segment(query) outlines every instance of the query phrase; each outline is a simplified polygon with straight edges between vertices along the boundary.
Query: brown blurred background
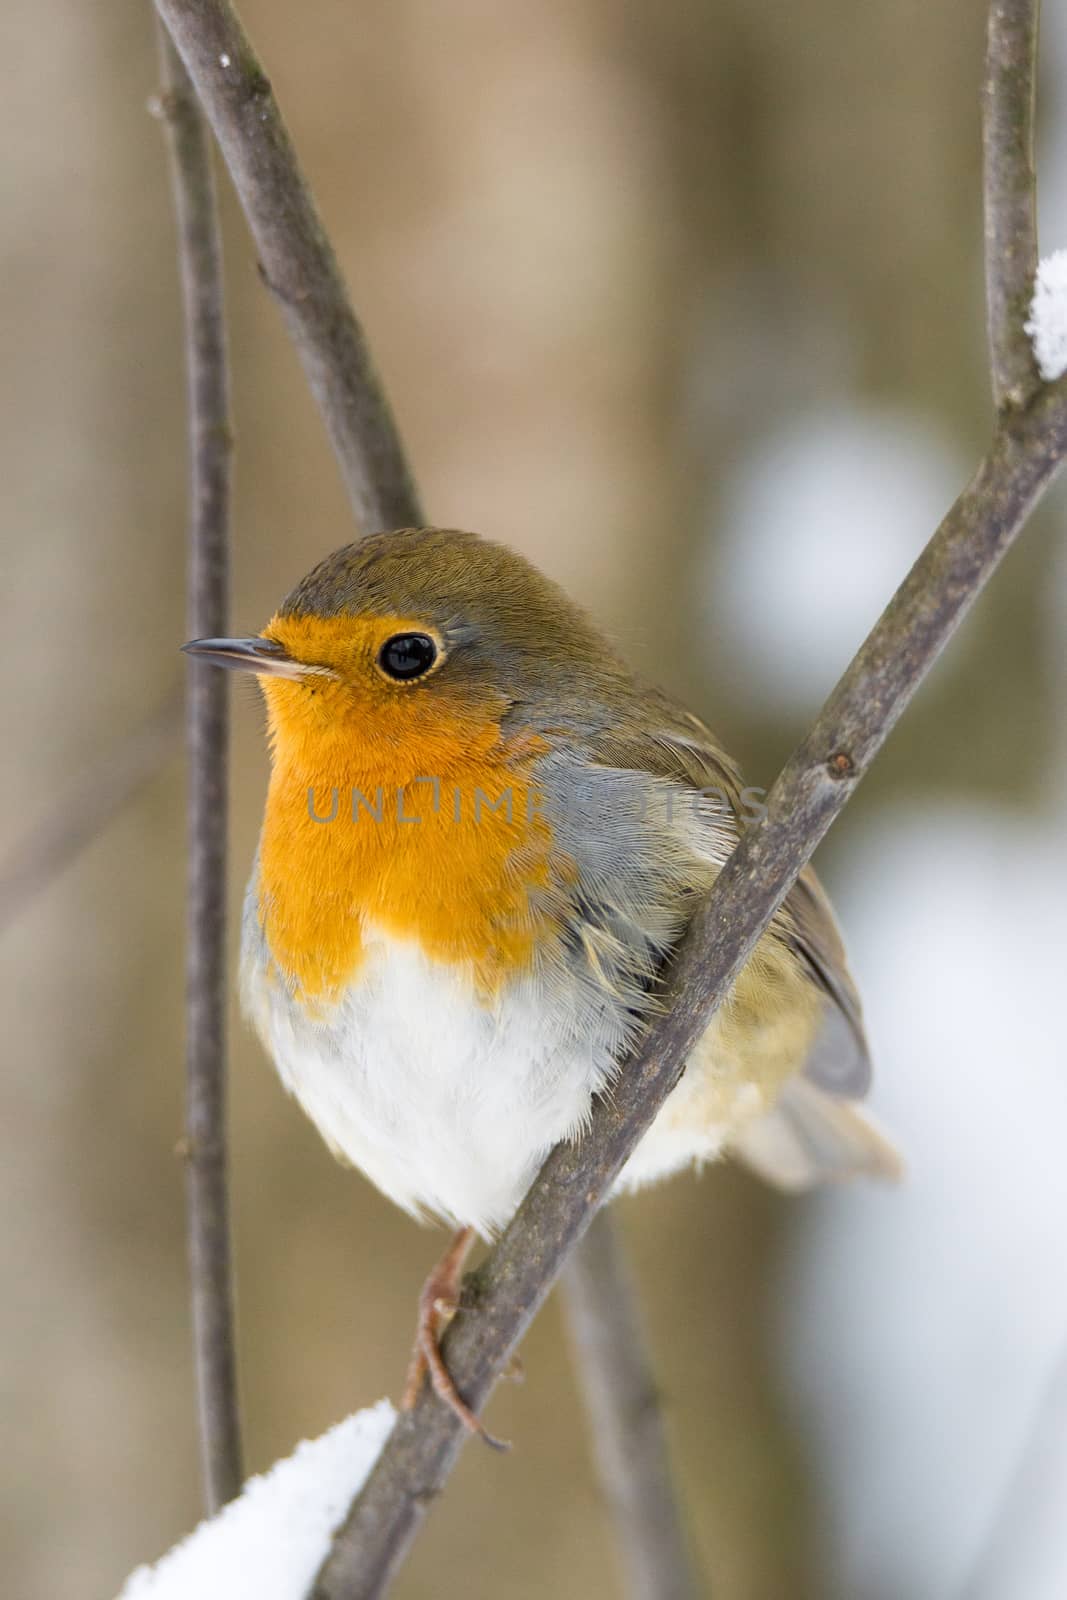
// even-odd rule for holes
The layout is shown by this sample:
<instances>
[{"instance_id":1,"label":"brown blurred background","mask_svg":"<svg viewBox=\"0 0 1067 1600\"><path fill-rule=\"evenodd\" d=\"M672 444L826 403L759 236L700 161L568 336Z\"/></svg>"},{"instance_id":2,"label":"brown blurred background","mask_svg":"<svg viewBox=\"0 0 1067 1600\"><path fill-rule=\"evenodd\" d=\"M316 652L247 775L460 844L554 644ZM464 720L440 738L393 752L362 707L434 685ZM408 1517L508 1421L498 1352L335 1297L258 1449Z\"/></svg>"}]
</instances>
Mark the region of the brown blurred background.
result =
<instances>
[{"instance_id":1,"label":"brown blurred background","mask_svg":"<svg viewBox=\"0 0 1067 1600\"><path fill-rule=\"evenodd\" d=\"M989 426L980 266L979 127L983 8L921 3L563 0L246 0L244 10L342 258L435 522L473 527L521 548L591 607L642 668L688 696L745 761L751 782L768 782L820 695L751 694L761 608L726 618L717 598L736 468L776 430L821 409L906 408L969 462ZM183 783L178 752L77 862L37 895L3 936L5 1058L0 1168L5 1593L61 1600L113 1595L131 1566L158 1554L199 1517L180 1166ZM87 774L182 678L185 469L179 304L163 140L144 107L157 82L149 4L7 0L4 17L0 239L6 723L3 837L13 845L56 805L78 808ZM732 1171L716 1171L619 1206L640 1275L688 1507L718 1600L801 1600L829 1593L834 1562L820 1480L777 1361L769 1306L796 1213ZM352 1409L400 1388L419 1283L441 1246L328 1156L234 1014L232 1120L241 1353L249 1467L259 1469ZM611 1554L554 1303L527 1340L525 1384L500 1390L490 1424L519 1446L507 1460L470 1448L396 1590L403 1599L612 1595ZM1052 543L1036 527L898 735L840 831L862 862L865 817L900 798L964 794L1027 810L1048 753L1052 686L1036 641ZM233 631L255 631L307 566L354 534L334 463L231 196L223 183L238 442ZM232 902L235 912L255 840L265 776L260 711L251 692L235 698ZM838 668L874 614L846 618Z\"/></svg>"}]
</instances>

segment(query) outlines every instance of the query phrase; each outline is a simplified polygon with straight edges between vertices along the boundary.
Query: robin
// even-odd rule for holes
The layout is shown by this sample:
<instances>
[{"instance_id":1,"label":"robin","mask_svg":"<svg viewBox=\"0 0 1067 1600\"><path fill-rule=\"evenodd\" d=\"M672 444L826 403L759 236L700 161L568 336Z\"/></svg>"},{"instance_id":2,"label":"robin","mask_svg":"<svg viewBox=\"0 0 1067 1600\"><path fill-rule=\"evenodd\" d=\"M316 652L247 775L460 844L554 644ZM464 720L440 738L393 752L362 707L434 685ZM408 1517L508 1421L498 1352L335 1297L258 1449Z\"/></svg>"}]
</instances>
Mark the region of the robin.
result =
<instances>
[{"instance_id":1,"label":"robin","mask_svg":"<svg viewBox=\"0 0 1067 1600\"><path fill-rule=\"evenodd\" d=\"M335 1153L416 1218L438 1216L459 1231L424 1290L405 1402L411 1403L425 1374L470 1430L485 1431L456 1390L438 1351L439 1333L457 1301L462 1262L475 1235L488 1239L508 1221L550 1148L578 1136L655 1007L665 961L745 826L758 825L759 800L701 720L635 677L584 613L517 553L467 532L427 528L369 536L328 556L296 586L258 637L191 641L184 649L199 659L257 674L267 706L271 768L263 827L243 913L242 1000L281 1076ZM787 1190L856 1173L894 1177L898 1156L858 1105L871 1079L860 1005L827 898L811 870L802 874L689 1059L685 1072L624 1169L618 1188L630 1191L729 1152Z\"/></svg>"}]
</instances>

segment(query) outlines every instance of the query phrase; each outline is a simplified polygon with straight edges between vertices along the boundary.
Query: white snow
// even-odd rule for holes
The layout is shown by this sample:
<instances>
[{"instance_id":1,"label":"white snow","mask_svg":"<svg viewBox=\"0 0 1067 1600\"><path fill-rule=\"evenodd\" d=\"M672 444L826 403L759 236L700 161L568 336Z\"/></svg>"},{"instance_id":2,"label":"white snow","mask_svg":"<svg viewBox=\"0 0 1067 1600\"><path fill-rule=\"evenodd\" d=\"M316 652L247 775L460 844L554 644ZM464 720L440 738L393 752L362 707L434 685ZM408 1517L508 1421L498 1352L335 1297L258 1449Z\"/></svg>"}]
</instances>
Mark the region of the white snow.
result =
<instances>
[{"instance_id":1,"label":"white snow","mask_svg":"<svg viewBox=\"0 0 1067 1600\"><path fill-rule=\"evenodd\" d=\"M231 1600L244 1596L262 1600L303 1600L349 1503L366 1479L396 1418L391 1402L385 1400L349 1417L315 1440L301 1442L291 1456L246 1483L241 1495L152 1565L135 1569L124 1586L118 1600Z\"/></svg>"},{"instance_id":2,"label":"white snow","mask_svg":"<svg viewBox=\"0 0 1067 1600\"><path fill-rule=\"evenodd\" d=\"M1041 260L1036 277L1030 318L1025 326L1033 344L1035 357L1042 377L1048 381L1058 379L1067 369L1067 250L1060 250Z\"/></svg>"}]
</instances>

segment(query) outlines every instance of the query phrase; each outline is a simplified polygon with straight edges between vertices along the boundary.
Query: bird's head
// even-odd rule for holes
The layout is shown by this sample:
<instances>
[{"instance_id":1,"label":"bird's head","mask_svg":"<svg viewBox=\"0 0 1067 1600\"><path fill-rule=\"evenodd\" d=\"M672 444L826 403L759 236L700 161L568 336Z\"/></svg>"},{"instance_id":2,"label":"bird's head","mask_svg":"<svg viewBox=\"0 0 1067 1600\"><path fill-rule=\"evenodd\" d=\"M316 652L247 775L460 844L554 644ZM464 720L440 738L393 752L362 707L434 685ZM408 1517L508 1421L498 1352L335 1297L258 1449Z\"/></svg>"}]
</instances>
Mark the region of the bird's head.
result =
<instances>
[{"instance_id":1,"label":"bird's head","mask_svg":"<svg viewBox=\"0 0 1067 1600\"><path fill-rule=\"evenodd\" d=\"M580 609L515 551L456 530L414 529L366 537L331 554L297 584L259 636L192 641L183 648L198 659L257 674L264 693L275 757L320 773L327 761L444 774L470 749L499 738L502 719L509 714L512 731L536 733L570 721L625 679L624 669Z\"/></svg>"}]
</instances>

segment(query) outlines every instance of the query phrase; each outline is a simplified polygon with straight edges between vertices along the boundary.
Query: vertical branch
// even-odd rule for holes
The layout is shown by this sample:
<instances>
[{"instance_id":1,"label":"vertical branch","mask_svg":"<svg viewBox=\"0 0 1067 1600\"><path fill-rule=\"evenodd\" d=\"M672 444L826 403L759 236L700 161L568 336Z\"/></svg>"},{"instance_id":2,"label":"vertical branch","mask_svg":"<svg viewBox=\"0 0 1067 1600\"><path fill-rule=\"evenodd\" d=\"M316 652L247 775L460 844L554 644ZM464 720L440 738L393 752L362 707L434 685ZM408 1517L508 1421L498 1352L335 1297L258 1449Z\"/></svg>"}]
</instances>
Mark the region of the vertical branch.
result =
<instances>
[{"instance_id":1,"label":"vertical branch","mask_svg":"<svg viewBox=\"0 0 1067 1600\"><path fill-rule=\"evenodd\" d=\"M988 333L993 394L997 408L1023 406L1041 384L1030 341L1025 329L1038 261L1036 215L1036 176L1034 162L1034 122L1039 0L992 0L988 15L986 69L983 90L983 170L985 261Z\"/></svg>"},{"instance_id":2,"label":"vertical branch","mask_svg":"<svg viewBox=\"0 0 1067 1600\"><path fill-rule=\"evenodd\" d=\"M365 532L419 525L423 519L402 443L332 247L299 164L267 76L227 0L156 0L156 7L187 68L230 171L259 253L262 275L275 296L328 429L358 522Z\"/></svg>"},{"instance_id":3,"label":"vertical branch","mask_svg":"<svg viewBox=\"0 0 1067 1600\"><path fill-rule=\"evenodd\" d=\"M635 1600L694 1600L700 1590L673 1483L663 1416L637 1303L617 1225L606 1211L598 1213L564 1269L565 1307L601 1482L613 1520L626 1591Z\"/></svg>"},{"instance_id":4,"label":"vertical branch","mask_svg":"<svg viewBox=\"0 0 1067 1600\"><path fill-rule=\"evenodd\" d=\"M191 663L187 701L189 862L186 970L187 1203L193 1322L205 1498L211 1512L239 1493L242 1480L226 1159L226 993L227 701L225 680L205 666ZM187 605L189 635L224 635L228 610L231 438L221 245L208 135L193 90L177 52L161 26L159 44L163 91L160 104L168 131L184 306L191 466L190 536Z\"/></svg>"}]
</instances>

